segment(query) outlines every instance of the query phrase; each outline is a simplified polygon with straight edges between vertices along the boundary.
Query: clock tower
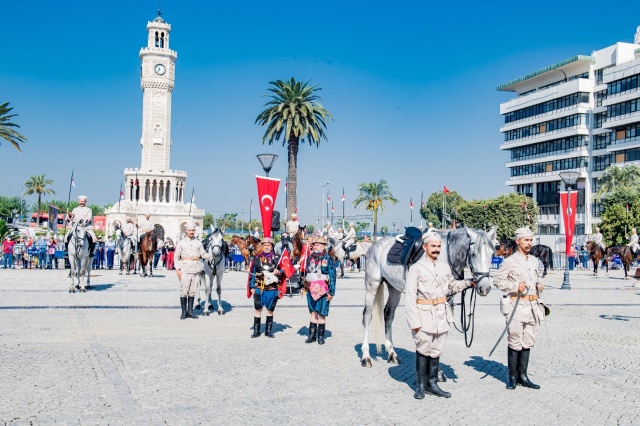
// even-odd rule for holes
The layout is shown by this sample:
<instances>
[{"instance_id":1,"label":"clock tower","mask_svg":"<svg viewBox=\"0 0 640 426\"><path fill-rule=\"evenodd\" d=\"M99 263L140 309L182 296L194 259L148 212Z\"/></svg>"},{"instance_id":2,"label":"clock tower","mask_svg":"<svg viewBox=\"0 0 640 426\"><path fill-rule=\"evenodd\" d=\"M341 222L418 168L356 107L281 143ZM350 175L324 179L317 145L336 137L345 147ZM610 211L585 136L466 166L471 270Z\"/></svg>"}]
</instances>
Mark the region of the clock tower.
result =
<instances>
[{"instance_id":1,"label":"clock tower","mask_svg":"<svg viewBox=\"0 0 640 426\"><path fill-rule=\"evenodd\" d=\"M173 170L169 167L172 142L171 135L171 120L172 94L174 87L177 52L170 49L170 40L171 26L163 19L159 10L158 16L147 24L147 44L138 52L141 62L141 86L143 94L142 105L141 167L124 169L125 184L119 201L106 211L108 232L113 232L115 221L123 223L129 216L135 222L149 212L151 221L155 223L156 233L163 241L170 237L175 242L183 236L185 223L191 219L195 220L199 231L202 230L204 210L197 208L191 195L185 192L187 173L181 170Z\"/></svg>"}]
</instances>

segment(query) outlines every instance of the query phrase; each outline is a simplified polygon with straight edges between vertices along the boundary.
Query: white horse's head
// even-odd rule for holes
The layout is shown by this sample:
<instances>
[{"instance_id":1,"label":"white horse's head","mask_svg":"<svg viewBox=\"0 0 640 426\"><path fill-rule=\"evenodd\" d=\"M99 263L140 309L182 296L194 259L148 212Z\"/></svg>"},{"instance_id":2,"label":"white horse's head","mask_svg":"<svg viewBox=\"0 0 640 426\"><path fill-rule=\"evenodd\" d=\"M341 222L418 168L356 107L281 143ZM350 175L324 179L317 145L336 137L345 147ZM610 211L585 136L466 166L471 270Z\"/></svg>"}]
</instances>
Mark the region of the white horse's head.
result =
<instances>
[{"instance_id":1,"label":"white horse's head","mask_svg":"<svg viewBox=\"0 0 640 426\"><path fill-rule=\"evenodd\" d=\"M471 240L471 246L470 255L468 261L472 274L473 278L476 283L476 289L481 296L485 296L490 292L493 282L493 278L489 274L492 263L492 257L495 256L495 248L492 241L496 234L497 226L493 226L488 233L480 230L475 230L465 227L467 234Z\"/></svg>"},{"instance_id":2,"label":"white horse's head","mask_svg":"<svg viewBox=\"0 0 640 426\"><path fill-rule=\"evenodd\" d=\"M222 254L223 237L224 237L223 233L220 229L216 228L207 238L208 242L207 246L209 247L212 255L217 258Z\"/></svg>"}]
</instances>

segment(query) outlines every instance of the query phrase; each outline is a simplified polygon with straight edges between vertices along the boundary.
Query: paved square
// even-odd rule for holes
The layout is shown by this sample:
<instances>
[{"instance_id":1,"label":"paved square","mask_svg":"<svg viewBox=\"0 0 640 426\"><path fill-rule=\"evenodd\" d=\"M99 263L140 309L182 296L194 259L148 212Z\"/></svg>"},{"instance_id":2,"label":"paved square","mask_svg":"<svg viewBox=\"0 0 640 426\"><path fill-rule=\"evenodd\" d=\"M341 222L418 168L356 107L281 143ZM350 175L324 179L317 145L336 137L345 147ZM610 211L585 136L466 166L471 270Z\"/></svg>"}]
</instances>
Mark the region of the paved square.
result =
<instances>
[{"instance_id":1,"label":"paved square","mask_svg":"<svg viewBox=\"0 0 640 426\"><path fill-rule=\"evenodd\" d=\"M498 305L501 292L494 288L486 298L478 298L475 339L471 348L465 348L462 335L452 329L441 362L450 380L441 387L454 395L449 400L428 396L422 401L413 400L415 358L402 302L395 317L394 340L402 364L391 365L378 355L371 369L362 368L359 363L364 275L356 272L339 281L328 319L326 345L304 344L309 318L305 300L298 296L282 298L275 312L275 339L250 339L253 307L245 292L246 274L232 271L224 276L223 300L227 315L202 317L197 320L179 320L178 286L174 271L158 271L153 279L118 275L117 271L94 271L93 290L69 295L66 271L0 270L0 423L7 424L274 424L278 423L371 424L633 424L639 421L640 288L632 288L636 280L623 281L620 270L596 279L582 270L571 274L572 291L559 290L563 275L559 270L547 276L544 299L553 310L531 355L530 377L543 387L537 391L519 387L514 391L506 391L506 343L489 359L488 354L505 324Z\"/></svg>"}]
</instances>

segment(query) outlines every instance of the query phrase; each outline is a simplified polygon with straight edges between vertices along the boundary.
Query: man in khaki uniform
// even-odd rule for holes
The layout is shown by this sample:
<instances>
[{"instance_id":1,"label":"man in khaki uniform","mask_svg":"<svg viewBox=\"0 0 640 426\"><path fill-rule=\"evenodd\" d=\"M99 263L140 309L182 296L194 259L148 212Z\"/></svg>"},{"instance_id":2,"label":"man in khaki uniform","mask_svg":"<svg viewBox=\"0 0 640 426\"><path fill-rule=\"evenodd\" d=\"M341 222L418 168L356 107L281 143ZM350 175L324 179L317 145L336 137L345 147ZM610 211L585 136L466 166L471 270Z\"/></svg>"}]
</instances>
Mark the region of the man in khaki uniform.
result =
<instances>
[{"instance_id":1,"label":"man in khaki uniform","mask_svg":"<svg viewBox=\"0 0 640 426\"><path fill-rule=\"evenodd\" d=\"M83 221L87 235L89 236L90 256L93 258L95 246L97 239L93 229L93 214L91 209L86 206L88 197L81 194L78 198L79 206L75 207L72 212L68 214L68 218L72 224ZM66 245L67 247L71 236L71 232L70 231L66 236Z\"/></svg>"},{"instance_id":2,"label":"man in khaki uniform","mask_svg":"<svg viewBox=\"0 0 640 426\"><path fill-rule=\"evenodd\" d=\"M146 233L154 230L154 224L151 220L150 217L150 213L146 212L148 213L145 213L145 218L139 221L138 226L139 235L138 247L140 248L142 245L142 240Z\"/></svg>"},{"instance_id":3,"label":"man in khaki uniform","mask_svg":"<svg viewBox=\"0 0 640 426\"><path fill-rule=\"evenodd\" d=\"M441 236L435 232L429 232L422 235L424 256L410 267L407 275L405 291L407 321L416 345L416 364L417 386L414 398L423 399L426 392L439 396L449 398L451 394L440 389L437 383L437 379L439 368L439 358L442 352L445 340L453 320L453 314L447 301L447 297L473 285L472 281L456 281L452 275L447 262L437 260L441 250Z\"/></svg>"},{"instance_id":4,"label":"man in khaki uniform","mask_svg":"<svg viewBox=\"0 0 640 426\"><path fill-rule=\"evenodd\" d=\"M529 255L533 242L533 231L526 227L517 229L515 235L517 251L511 256L504 260L494 279L494 285L501 290L509 293L510 301L510 308L507 314L507 322L511 314L518 298L520 298L516 312L508 328L508 372L509 378L507 389L513 390L518 385L538 390L540 386L531 382L527 375L530 350L535 344L537 334L541 323L544 319L544 309L539 300L539 294L543 291L544 287L538 275L538 258Z\"/></svg>"},{"instance_id":5,"label":"man in khaki uniform","mask_svg":"<svg viewBox=\"0 0 640 426\"><path fill-rule=\"evenodd\" d=\"M211 259L212 255L206 252L200 240L195 238L195 223L189 222L184 226L187 237L179 241L176 246L174 256L177 275L180 282L180 300L182 311L180 319L191 318L198 319L193 314L193 308L194 300L198 287L200 277L199 274L202 270L202 264L201 259Z\"/></svg>"},{"instance_id":6,"label":"man in khaki uniform","mask_svg":"<svg viewBox=\"0 0 640 426\"><path fill-rule=\"evenodd\" d=\"M292 213L289 222L288 220L285 226L286 231L292 238L298 232L300 224L296 213Z\"/></svg>"},{"instance_id":7,"label":"man in khaki uniform","mask_svg":"<svg viewBox=\"0 0 640 426\"><path fill-rule=\"evenodd\" d=\"M639 236L638 236L636 228L632 228L629 243L626 245L631 248L630 249L633 255L635 256L638 251L639 247Z\"/></svg>"}]
</instances>

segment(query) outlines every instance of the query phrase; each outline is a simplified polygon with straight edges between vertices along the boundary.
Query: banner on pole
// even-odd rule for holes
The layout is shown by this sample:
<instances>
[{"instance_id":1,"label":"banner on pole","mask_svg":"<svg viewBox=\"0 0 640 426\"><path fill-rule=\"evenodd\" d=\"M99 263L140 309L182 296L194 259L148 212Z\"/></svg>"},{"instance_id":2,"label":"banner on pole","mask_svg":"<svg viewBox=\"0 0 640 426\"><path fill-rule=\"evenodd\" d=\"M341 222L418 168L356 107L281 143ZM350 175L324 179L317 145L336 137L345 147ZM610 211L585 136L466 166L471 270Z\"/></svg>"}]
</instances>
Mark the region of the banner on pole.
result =
<instances>
[{"instance_id":1,"label":"banner on pole","mask_svg":"<svg viewBox=\"0 0 640 426\"><path fill-rule=\"evenodd\" d=\"M560 191L560 201L566 240L566 254L570 255L572 245L574 236L576 215L576 210L578 195L578 191L571 191L571 196L569 201L568 192L566 191ZM568 204L570 200L570 205Z\"/></svg>"},{"instance_id":2,"label":"banner on pole","mask_svg":"<svg viewBox=\"0 0 640 426\"><path fill-rule=\"evenodd\" d=\"M271 237L271 233L273 212L275 206L280 179L258 176L256 176L259 203L264 237Z\"/></svg>"},{"instance_id":3,"label":"banner on pole","mask_svg":"<svg viewBox=\"0 0 640 426\"><path fill-rule=\"evenodd\" d=\"M58 207L53 205L49 205L48 220L48 227L54 234L57 233L58 217L59 211Z\"/></svg>"}]
</instances>

